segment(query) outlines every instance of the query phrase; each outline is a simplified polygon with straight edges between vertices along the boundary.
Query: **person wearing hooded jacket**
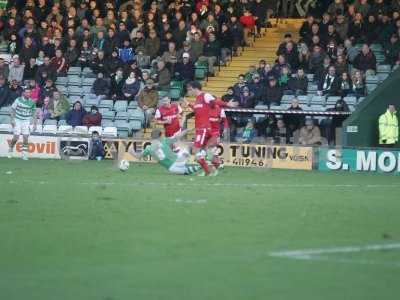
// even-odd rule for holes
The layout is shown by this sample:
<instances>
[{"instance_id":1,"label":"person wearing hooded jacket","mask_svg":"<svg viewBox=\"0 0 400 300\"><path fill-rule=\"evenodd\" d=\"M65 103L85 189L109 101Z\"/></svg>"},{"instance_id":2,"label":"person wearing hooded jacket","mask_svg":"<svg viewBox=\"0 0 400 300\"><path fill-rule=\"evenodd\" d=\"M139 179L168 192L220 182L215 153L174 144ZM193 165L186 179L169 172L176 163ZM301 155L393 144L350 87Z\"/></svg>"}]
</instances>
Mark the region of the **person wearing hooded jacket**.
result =
<instances>
[{"instance_id":1,"label":"person wearing hooded jacket","mask_svg":"<svg viewBox=\"0 0 400 300\"><path fill-rule=\"evenodd\" d=\"M73 108L66 114L66 118L67 124L73 126L73 127L78 126L82 126L83 122L82 122L84 117L86 114L86 112L80 101L76 101L73 105Z\"/></svg>"}]
</instances>

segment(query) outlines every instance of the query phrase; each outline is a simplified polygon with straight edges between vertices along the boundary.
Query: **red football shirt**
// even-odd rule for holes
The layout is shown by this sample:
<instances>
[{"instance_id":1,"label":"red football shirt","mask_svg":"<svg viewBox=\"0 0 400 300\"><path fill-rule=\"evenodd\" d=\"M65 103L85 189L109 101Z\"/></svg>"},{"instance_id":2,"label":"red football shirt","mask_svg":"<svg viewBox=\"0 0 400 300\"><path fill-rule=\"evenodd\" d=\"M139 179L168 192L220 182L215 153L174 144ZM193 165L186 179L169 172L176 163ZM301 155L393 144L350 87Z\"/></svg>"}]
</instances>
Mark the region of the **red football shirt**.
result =
<instances>
[{"instance_id":1,"label":"red football shirt","mask_svg":"<svg viewBox=\"0 0 400 300\"><path fill-rule=\"evenodd\" d=\"M172 103L169 108L165 105L163 105L156 110L155 116L156 120L165 121L169 120L169 123L164 123L165 135L168 137L170 137L181 130L180 124L179 121L179 116L182 112L182 110L180 106L174 103Z\"/></svg>"},{"instance_id":2,"label":"red football shirt","mask_svg":"<svg viewBox=\"0 0 400 300\"><path fill-rule=\"evenodd\" d=\"M202 93L196 97L196 100L194 104L190 104L194 112L195 116L195 128L197 129L201 129L205 128L210 129L211 127L209 116L210 114L210 102L215 100L215 98L210 94L206 93Z\"/></svg>"},{"instance_id":3,"label":"red football shirt","mask_svg":"<svg viewBox=\"0 0 400 300\"><path fill-rule=\"evenodd\" d=\"M227 128L227 121L225 111L218 105L214 105L214 106L210 108L210 113L209 117L211 126L211 130L214 132L219 132L221 127L220 127L222 122L224 123L224 127Z\"/></svg>"}]
</instances>

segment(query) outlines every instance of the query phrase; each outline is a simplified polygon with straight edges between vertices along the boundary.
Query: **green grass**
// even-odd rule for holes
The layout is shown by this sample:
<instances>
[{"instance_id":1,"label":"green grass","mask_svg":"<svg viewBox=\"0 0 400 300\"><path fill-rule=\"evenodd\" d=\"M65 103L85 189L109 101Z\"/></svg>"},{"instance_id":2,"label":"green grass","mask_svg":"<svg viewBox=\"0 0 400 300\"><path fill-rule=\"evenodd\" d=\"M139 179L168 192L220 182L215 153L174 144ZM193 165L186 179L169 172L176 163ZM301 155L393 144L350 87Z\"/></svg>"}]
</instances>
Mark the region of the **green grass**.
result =
<instances>
[{"instance_id":1,"label":"green grass","mask_svg":"<svg viewBox=\"0 0 400 300\"><path fill-rule=\"evenodd\" d=\"M328 260L300 260L269 256L272 251L395 243L400 241L400 186L398 177L378 175L228 168L216 178L204 178L170 175L157 165L135 164L125 173L116 170L111 162L77 162L41 160L0 160L0 299L15 300L79 300L172 299L248 300L269 299L278 300L397 299L400 292L400 251L378 251L327 255Z\"/></svg>"}]
</instances>

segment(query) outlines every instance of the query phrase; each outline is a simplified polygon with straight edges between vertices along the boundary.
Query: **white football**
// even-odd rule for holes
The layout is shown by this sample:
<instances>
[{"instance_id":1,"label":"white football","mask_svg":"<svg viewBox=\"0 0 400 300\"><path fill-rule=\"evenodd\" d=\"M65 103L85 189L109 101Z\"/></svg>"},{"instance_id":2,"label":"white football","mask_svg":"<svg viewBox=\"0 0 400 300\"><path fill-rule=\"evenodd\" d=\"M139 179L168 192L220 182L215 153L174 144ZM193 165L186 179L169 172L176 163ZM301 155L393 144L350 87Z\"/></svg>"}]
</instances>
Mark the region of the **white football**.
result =
<instances>
[{"instance_id":1,"label":"white football","mask_svg":"<svg viewBox=\"0 0 400 300\"><path fill-rule=\"evenodd\" d=\"M125 160L121 160L119 163L119 169L122 171L127 171L129 167L130 166L129 161Z\"/></svg>"}]
</instances>

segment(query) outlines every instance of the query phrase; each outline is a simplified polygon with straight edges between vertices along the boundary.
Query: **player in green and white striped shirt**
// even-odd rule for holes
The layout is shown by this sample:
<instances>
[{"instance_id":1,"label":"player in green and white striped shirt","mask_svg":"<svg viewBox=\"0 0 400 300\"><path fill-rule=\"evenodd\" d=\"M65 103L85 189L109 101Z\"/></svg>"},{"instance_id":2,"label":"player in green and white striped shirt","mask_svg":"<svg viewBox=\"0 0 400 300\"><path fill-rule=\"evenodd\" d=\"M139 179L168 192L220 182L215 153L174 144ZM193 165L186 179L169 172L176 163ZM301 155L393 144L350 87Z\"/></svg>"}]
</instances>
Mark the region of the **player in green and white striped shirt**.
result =
<instances>
[{"instance_id":1,"label":"player in green and white striped shirt","mask_svg":"<svg viewBox=\"0 0 400 300\"><path fill-rule=\"evenodd\" d=\"M139 159L143 157L150 156L158 162L162 166L172 173L182 175L188 175L196 173L201 169L199 165L188 162L188 156L184 155L180 155L176 153L172 150L172 144L176 143L179 139L187 133L187 131L183 131L173 137L169 138L161 138L161 131L158 129L154 129L152 133L152 138L151 145L148 145L141 154L134 152L133 148L129 149L129 153Z\"/></svg>"},{"instance_id":2,"label":"player in green and white striped shirt","mask_svg":"<svg viewBox=\"0 0 400 300\"><path fill-rule=\"evenodd\" d=\"M37 122L36 113L36 105L31 98L31 89L28 87L24 89L22 96L18 97L14 102L11 107L11 124L13 128L13 137L10 144L9 149L9 153L8 157L11 158L14 147L18 140L21 133L23 137L22 158L27 161L28 157L28 142L30 131L30 123L33 118L33 131L35 131Z\"/></svg>"}]
</instances>

